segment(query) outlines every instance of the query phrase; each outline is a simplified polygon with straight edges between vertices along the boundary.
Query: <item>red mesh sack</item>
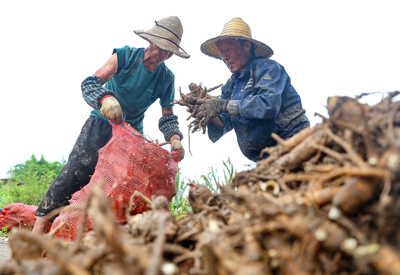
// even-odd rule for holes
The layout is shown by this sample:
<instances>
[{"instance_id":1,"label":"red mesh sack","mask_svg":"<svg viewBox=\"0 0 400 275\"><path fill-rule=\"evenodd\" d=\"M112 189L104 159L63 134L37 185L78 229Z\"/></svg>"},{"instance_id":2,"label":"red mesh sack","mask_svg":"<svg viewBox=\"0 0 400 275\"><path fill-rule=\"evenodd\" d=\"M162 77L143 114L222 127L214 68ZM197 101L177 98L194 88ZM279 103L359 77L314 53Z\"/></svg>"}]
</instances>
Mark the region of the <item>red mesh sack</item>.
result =
<instances>
[{"instance_id":1,"label":"red mesh sack","mask_svg":"<svg viewBox=\"0 0 400 275\"><path fill-rule=\"evenodd\" d=\"M94 173L88 185L73 194L69 204L72 206L84 203L87 199L92 186L104 180L104 192L105 196L110 198L111 202L112 211L117 222L123 224L127 222L126 217L126 212L129 206L131 196L137 190L147 197L151 199L152 196L164 196L170 201L175 196L176 192L175 176L178 171L178 163L180 159L180 151L169 152L158 145L147 140L138 132L125 122L121 125L110 124L113 126L113 135L111 139L99 152L99 159ZM81 220L83 215L83 211L66 207L54 221L51 230L55 228L63 222L67 223L53 236L56 238L61 238L67 242L74 242L78 228L82 224ZM149 210L145 202L141 198L133 197L131 216ZM85 228L85 232L91 231L92 217L86 217Z\"/></svg>"},{"instance_id":2,"label":"red mesh sack","mask_svg":"<svg viewBox=\"0 0 400 275\"><path fill-rule=\"evenodd\" d=\"M32 230L36 221L35 213L38 207L34 205L28 205L21 203L12 203L7 205L1 210L0 215L0 229L3 230L3 228L7 226L7 233L14 227L25 229ZM49 226L46 231L47 233L51 227Z\"/></svg>"}]
</instances>

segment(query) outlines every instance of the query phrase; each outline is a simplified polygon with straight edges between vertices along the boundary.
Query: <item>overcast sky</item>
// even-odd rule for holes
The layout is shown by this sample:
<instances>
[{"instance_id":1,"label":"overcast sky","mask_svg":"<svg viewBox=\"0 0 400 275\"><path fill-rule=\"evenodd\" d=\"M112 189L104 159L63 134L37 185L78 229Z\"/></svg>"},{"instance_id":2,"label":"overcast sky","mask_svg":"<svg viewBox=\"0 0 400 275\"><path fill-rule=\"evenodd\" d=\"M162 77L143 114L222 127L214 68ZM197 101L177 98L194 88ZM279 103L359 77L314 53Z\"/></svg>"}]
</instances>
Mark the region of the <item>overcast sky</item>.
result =
<instances>
[{"instance_id":1,"label":"overcast sky","mask_svg":"<svg viewBox=\"0 0 400 275\"><path fill-rule=\"evenodd\" d=\"M174 15L181 19L184 31L181 47L192 56L189 60L174 56L165 63L176 75L176 91L181 87L183 93L189 93L188 86L191 82L200 83L209 88L226 82L231 73L221 61L208 57L201 53L200 46L203 42L220 34L225 23L234 17L240 17L249 24L254 38L269 45L275 53L271 58L283 65L291 78L293 85L302 98L302 103L313 126L322 120L313 113L327 114L324 106L329 96L343 95L352 96L372 92L390 92L400 89L400 50L398 1L267 1L122 1L4 1L0 2L1 105L0 109L1 123L0 178L7 178L7 171L14 165L25 162L34 153L39 159L42 154L49 161L59 161L67 159L82 126L88 117L91 109L83 100L80 87L82 80L91 75L107 61L113 49L127 45L134 47L147 47L147 42L133 33L133 30L153 28L155 20ZM237 144L235 132L231 132L214 144L201 131L190 135L190 154L189 147L187 114L184 107L176 106L173 111L179 116L180 128L185 136L183 143L186 149L186 157L180 164L182 176L195 179L210 172L209 166L223 172L222 160L230 159L238 172L248 168L253 163L242 155ZM158 129L158 121L161 116L161 107L157 101L146 113L143 131L153 139L164 140ZM382 94L365 99L370 104L375 104ZM216 96L220 93L219 89L211 93ZM177 91L175 98L180 99Z\"/></svg>"}]
</instances>

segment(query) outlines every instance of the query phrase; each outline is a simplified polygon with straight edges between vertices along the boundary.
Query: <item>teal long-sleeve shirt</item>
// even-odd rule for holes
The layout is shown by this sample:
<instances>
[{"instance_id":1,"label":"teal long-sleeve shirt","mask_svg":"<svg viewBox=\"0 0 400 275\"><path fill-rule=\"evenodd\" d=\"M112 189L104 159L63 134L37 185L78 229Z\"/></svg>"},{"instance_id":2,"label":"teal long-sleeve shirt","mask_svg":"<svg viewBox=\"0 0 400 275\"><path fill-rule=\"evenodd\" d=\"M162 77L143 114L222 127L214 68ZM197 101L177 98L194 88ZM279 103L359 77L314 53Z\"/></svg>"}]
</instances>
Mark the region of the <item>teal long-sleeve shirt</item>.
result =
<instances>
[{"instance_id":1,"label":"teal long-sleeve shirt","mask_svg":"<svg viewBox=\"0 0 400 275\"><path fill-rule=\"evenodd\" d=\"M174 98L174 74L168 68L165 63L161 63L155 71L151 72L144 67L143 62L143 48L135 48L124 46L126 47L114 49L113 54L117 52L118 64L117 73L105 85L106 89L114 92L116 98L120 104L125 116L125 121L138 131L143 134L143 121L146 110L158 99L160 99L160 105L165 108L170 108ZM93 105L94 109L90 114L99 118L108 123L108 120L101 115L98 106ZM92 95L87 93L86 98ZM87 102L91 101L85 98Z\"/></svg>"}]
</instances>

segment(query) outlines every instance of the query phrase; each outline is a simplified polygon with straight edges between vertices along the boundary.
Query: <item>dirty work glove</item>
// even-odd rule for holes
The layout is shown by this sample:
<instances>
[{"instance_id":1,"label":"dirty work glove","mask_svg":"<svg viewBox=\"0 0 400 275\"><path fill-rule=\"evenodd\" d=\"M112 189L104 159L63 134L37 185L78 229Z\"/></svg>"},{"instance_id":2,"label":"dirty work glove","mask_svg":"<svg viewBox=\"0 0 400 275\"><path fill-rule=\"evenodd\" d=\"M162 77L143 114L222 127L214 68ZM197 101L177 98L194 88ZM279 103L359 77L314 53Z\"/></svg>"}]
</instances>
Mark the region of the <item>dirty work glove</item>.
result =
<instances>
[{"instance_id":1,"label":"dirty work glove","mask_svg":"<svg viewBox=\"0 0 400 275\"><path fill-rule=\"evenodd\" d=\"M171 143L171 150L174 151L176 150L180 150L180 153L181 161L184 157L185 151L183 147L183 145L182 145L180 140L173 140Z\"/></svg>"},{"instance_id":2,"label":"dirty work glove","mask_svg":"<svg viewBox=\"0 0 400 275\"><path fill-rule=\"evenodd\" d=\"M111 96L107 96L102 99L100 111L102 115L106 118L110 120L114 120L117 124L120 124L123 120L123 116L122 109L119 103L115 97Z\"/></svg>"},{"instance_id":3,"label":"dirty work glove","mask_svg":"<svg viewBox=\"0 0 400 275\"><path fill-rule=\"evenodd\" d=\"M227 113L228 112L227 108L228 100L217 98L210 98L208 99L198 99L196 100L196 104L201 104L198 111L196 115L197 118L206 117L216 117L221 114L223 113Z\"/></svg>"}]
</instances>

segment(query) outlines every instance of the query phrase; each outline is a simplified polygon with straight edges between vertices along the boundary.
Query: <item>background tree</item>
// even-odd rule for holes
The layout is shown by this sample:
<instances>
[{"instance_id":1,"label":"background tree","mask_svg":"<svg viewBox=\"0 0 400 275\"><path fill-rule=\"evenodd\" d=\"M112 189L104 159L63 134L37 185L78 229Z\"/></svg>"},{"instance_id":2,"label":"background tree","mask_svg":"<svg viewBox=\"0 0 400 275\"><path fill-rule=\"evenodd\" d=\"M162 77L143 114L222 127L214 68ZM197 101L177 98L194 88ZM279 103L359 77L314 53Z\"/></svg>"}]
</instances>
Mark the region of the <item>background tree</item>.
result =
<instances>
[{"instance_id":1,"label":"background tree","mask_svg":"<svg viewBox=\"0 0 400 275\"><path fill-rule=\"evenodd\" d=\"M16 165L8 171L9 177L4 185L0 190L0 208L9 203L13 203L20 202L29 205L39 205L41 200L52 181L57 177L66 162L63 158L61 162L50 162L46 161L43 155L42 155L39 161L33 154L30 159L23 163Z\"/></svg>"}]
</instances>

